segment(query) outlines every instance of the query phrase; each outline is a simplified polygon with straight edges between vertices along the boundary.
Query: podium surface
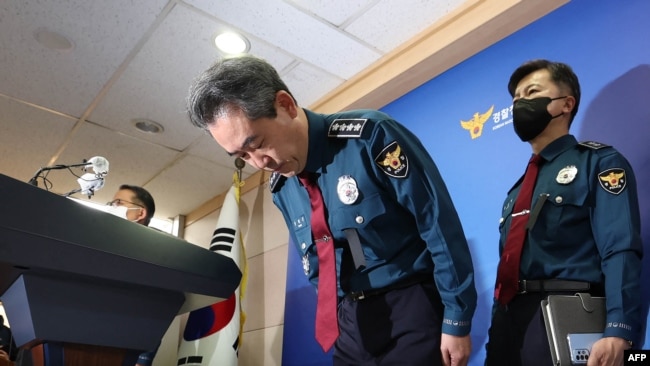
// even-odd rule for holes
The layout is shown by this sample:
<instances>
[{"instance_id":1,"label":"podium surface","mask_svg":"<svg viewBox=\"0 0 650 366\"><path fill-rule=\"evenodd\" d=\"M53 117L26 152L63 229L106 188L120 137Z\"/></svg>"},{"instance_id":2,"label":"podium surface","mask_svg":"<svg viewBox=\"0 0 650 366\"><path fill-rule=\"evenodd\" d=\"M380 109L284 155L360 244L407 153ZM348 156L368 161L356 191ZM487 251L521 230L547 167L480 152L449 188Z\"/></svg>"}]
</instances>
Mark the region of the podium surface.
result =
<instances>
[{"instance_id":1,"label":"podium surface","mask_svg":"<svg viewBox=\"0 0 650 366\"><path fill-rule=\"evenodd\" d=\"M155 349L175 315L207 306L225 299L235 291L241 280L241 272L231 259L167 234L91 208L31 185L0 174L0 290L1 298L18 345L36 344L44 341L96 345L141 350Z\"/></svg>"}]
</instances>

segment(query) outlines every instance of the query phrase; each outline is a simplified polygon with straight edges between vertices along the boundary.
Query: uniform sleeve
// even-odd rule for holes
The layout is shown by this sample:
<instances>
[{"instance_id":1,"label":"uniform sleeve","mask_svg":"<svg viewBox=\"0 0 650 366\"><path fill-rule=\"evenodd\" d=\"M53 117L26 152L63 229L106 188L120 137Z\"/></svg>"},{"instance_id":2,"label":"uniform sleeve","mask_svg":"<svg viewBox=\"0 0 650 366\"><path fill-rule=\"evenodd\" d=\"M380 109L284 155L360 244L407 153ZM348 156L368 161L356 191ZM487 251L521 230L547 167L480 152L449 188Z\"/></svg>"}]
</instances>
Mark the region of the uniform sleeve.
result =
<instances>
[{"instance_id":1,"label":"uniform sleeve","mask_svg":"<svg viewBox=\"0 0 650 366\"><path fill-rule=\"evenodd\" d=\"M635 176L630 165L622 155L611 149L609 154L600 153L595 165L595 170L592 175L592 190L595 203L591 215L593 233L601 258L601 267L604 275L607 304L607 317L604 335L619 337L636 342L640 329L641 322L640 283L642 248L640 232L640 218Z\"/></svg>"},{"instance_id":2,"label":"uniform sleeve","mask_svg":"<svg viewBox=\"0 0 650 366\"><path fill-rule=\"evenodd\" d=\"M399 204L411 213L415 219L419 235L425 243L434 263L434 279L445 307L442 332L459 336L467 335L471 327L471 320L476 307L476 294L472 259L462 226L445 184L433 160L417 138L412 133L393 121L385 121L374 132L370 140L374 163L375 175L395 197Z\"/></svg>"},{"instance_id":3,"label":"uniform sleeve","mask_svg":"<svg viewBox=\"0 0 650 366\"><path fill-rule=\"evenodd\" d=\"M138 359L136 364L139 365L144 366L148 366L152 365L153 359L155 355L155 352L147 352L139 355Z\"/></svg>"}]
</instances>

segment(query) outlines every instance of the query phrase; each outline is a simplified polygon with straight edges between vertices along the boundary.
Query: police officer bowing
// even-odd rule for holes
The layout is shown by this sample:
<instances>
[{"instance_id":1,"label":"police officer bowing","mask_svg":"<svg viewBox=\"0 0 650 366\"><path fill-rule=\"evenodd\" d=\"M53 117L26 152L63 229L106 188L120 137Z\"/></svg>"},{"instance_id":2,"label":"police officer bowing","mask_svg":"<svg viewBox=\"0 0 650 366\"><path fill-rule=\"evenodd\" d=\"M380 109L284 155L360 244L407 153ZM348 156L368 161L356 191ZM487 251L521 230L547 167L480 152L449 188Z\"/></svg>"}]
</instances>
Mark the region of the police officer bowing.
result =
<instances>
[{"instance_id":1,"label":"police officer bowing","mask_svg":"<svg viewBox=\"0 0 650 366\"><path fill-rule=\"evenodd\" d=\"M319 114L300 107L274 68L265 61L254 57L247 56L219 61L197 78L190 91L188 106L191 121L197 126L207 130L229 154L240 157L257 168L273 172L270 184L274 202L281 211L303 261L304 273L319 290L319 303L317 311L316 335L325 350L333 344L335 365L466 365L471 351L469 334L476 301L472 262L463 230L445 185L433 161L416 136L386 114L371 109L328 114ZM332 291L330 309L321 311L321 296L323 291ZM333 321L319 327L319 314L333 315Z\"/></svg>"}]
</instances>

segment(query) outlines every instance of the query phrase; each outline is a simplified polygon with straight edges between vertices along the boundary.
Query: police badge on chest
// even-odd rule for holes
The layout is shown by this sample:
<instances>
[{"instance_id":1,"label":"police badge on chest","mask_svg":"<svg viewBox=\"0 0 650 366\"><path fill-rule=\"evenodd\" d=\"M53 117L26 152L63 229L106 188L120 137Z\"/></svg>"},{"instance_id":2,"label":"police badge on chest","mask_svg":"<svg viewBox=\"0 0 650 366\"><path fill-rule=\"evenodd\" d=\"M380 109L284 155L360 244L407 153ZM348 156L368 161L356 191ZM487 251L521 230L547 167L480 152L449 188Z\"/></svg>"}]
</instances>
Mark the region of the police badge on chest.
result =
<instances>
[{"instance_id":1,"label":"police badge on chest","mask_svg":"<svg viewBox=\"0 0 650 366\"><path fill-rule=\"evenodd\" d=\"M356 180L348 175L344 175L338 178L337 190L338 196L340 200L343 204L350 205L356 202L359 196L359 191Z\"/></svg>"}]
</instances>

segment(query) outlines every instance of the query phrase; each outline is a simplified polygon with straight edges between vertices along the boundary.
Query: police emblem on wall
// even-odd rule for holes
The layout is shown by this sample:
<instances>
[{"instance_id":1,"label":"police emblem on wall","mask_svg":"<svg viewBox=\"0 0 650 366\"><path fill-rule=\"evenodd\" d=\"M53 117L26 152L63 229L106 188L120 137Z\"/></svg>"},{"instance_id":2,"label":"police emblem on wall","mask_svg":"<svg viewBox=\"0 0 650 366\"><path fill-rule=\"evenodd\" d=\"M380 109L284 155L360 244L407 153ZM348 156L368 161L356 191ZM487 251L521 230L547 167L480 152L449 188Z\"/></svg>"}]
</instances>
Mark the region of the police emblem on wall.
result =
<instances>
[{"instance_id":1,"label":"police emblem on wall","mask_svg":"<svg viewBox=\"0 0 650 366\"><path fill-rule=\"evenodd\" d=\"M398 178L403 178L407 176L408 170L408 160L406 156L402 151L398 143L395 141L385 147L378 155L375 159L375 163L388 175Z\"/></svg>"},{"instance_id":2,"label":"police emblem on wall","mask_svg":"<svg viewBox=\"0 0 650 366\"><path fill-rule=\"evenodd\" d=\"M604 171L598 174L600 186L606 191L613 194L617 194L621 193L624 189L626 185L626 179L624 170L620 168L613 168Z\"/></svg>"},{"instance_id":3,"label":"police emblem on wall","mask_svg":"<svg viewBox=\"0 0 650 366\"><path fill-rule=\"evenodd\" d=\"M492 105L490 109L484 113L480 114L478 112L474 113L472 119L468 121L461 120L460 123L462 128L468 130L472 139L475 139L481 136L483 130L483 126L490 116L491 116L494 109L494 105Z\"/></svg>"}]
</instances>

